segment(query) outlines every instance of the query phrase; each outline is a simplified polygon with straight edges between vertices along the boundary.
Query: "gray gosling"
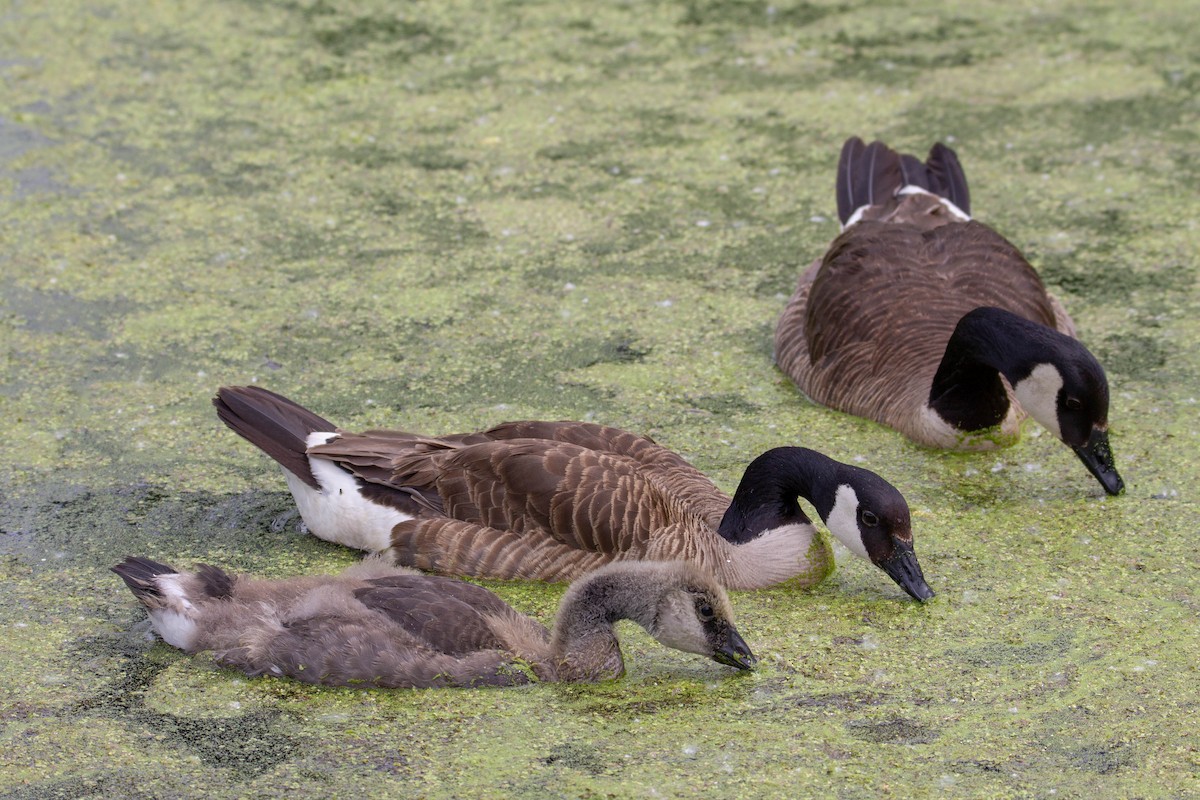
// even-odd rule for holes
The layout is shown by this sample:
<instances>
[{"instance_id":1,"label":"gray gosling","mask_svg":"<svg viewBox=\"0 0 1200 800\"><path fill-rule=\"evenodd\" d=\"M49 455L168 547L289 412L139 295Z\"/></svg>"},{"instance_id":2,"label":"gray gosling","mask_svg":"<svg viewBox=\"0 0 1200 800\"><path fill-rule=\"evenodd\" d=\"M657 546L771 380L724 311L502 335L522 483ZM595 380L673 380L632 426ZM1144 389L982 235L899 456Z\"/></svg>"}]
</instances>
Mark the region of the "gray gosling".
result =
<instances>
[{"instance_id":1,"label":"gray gosling","mask_svg":"<svg viewBox=\"0 0 1200 800\"><path fill-rule=\"evenodd\" d=\"M702 655L740 670L751 669L757 660L734 626L731 605L722 587L709 574L686 562L619 562L600 568L570 585L560 604L552 633L481 586L395 567L375 555L337 575L268 580L231 575L216 567L202 564L190 574L144 558L129 557L113 568L148 611L153 630L166 642L189 653L213 650L219 663L253 676L272 675L323 685L398 688L504 686L537 682L591 682L619 678L625 670L614 624L621 619L632 619L665 646Z\"/></svg>"}]
</instances>

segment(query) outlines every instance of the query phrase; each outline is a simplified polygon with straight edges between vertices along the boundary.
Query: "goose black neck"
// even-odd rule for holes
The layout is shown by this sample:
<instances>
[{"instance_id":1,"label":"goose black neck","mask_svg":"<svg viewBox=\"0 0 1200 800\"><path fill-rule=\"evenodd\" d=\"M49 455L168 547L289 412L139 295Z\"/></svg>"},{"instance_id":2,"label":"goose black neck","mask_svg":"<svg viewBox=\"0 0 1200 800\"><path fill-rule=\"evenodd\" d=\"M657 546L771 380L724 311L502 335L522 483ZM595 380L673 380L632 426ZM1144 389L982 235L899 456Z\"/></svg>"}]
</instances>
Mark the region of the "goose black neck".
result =
<instances>
[{"instance_id":1,"label":"goose black neck","mask_svg":"<svg viewBox=\"0 0 1200 800\"><path fill-rule=\"evenodd\" d=\"M1036 364L1045 362L1049 335L1061 335L1049 328L999 308L981 307L969 312L960 319L948 343L931 385L928 405L954 427L963 431L975 431L1001 424L1009 409L1009 401L1000 377L1002 374L1012 385L1028 376Z\"/></svg>"},{"instance_id":2,"label":"goose black neck","mask_svg":"<svg viewBox=\"0 0 1200 800\"><path fill-rule=\"evenodd\" d=\"M811 502L824 520L835 504L839 470L843 465L815 451L799 447L782 447L770 450L757 457L747 468L717 531L723 538L735 544L751 541L766 531L787 524L805 524L811 521L799 507L798 498L803 497Z\"/></svg>"}]
</instances>

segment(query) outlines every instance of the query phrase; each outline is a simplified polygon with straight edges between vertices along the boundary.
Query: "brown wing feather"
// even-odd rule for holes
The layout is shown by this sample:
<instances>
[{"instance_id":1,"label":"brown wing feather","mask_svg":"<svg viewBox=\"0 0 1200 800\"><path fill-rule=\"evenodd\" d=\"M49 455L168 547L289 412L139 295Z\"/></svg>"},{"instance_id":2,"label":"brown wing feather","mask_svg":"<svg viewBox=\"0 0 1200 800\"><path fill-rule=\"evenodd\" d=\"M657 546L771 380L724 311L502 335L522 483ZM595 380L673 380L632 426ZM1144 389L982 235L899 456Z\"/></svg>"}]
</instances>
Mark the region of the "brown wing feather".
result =
<instances>
[{"instance_id":1,"label":"brown wing feather","mask_svg":"<svg viewBox=\"0 0 1200 800\"><path fill-rule=\"evenodd\" d=\"M566 581L613 559L645 557L656 534L682 539L672 545L653 543L656 552L697 550L696 534L716 529L731 500L681 456L640 435L592 423L515 421L478 433L433 438L400 431L340 432L338 437L309 449L308 457L332 460L364 482L363 491L416 517L393 529L391 552L397 563L450 574Z\"/></svg>"},{"instance_id":2,"label":"brown wing feather","mask_svg":"<svg viewBox=\"0 0 1200 800\"><path fill-rule=\"evenodd\" d=\"M548 581L566 581L574 579L625 554L610 554L580 550L563 543L540 531L513 532L447 518L431 518L400 523L393 528L390 555L396 563L444 574L486 576L494 578Z\"/></svg>"},{"instance_id":3,"label":"brown wing feather","mask_svg":"<svg viewBox=\"0 0 1200 800\"><path fill-rule=\"evenodd\" d=\"M565 460L585 450L618 458L615 468L623 474L642 472L645 478L702 517L709 527L717 527L730 499L683 457L648 438L607 426L576 422L512 421L482 432L433 438L399 431L369 431L357 434L342 432L338 438L310 449L308 455L335 461L371 487L406 492L429 514L446 514L454 518L500 529L533 527L552 531L549 503L538 503L538 495L555 493L564 475ZM494 480L466 479L466 474L491 475ZM488 446L485 467L478 447ZM553 455L556 444L571 448ZM526 457L540 452L541 462Z\"/></svg>"},{"instance_id":4,"label":"brown wing feather","mask_svg":"<svg viewBox=\"0 0 1200 800\"><path fill-rule=\"evenodd\" d=\"M533 439L543 439L568 443L592 450L626 456L646 466L677 468L695 472L694 468L681 456L657 444L653 439L617 428L591 423L568 421L551 422L543 421L517 421L503 423L484 432L483 436L496 441L524 438Z\"/></svg>"},{"instance_id":5,"label":"brown wing feather","mask_svg":"<svg viewBox=\"0 0 1200 800\"><path fill-rule=\"evenodd\" d=\"M576 549L609 553L638 551L653 532L669 523L675 510L660 490L631 459L566 443L535 439L521 439L473 445L450 451L438 458L397 459L395 480L406 482L410 473L422 479L425 473L436 471L435 482L449 517L494 529L543 534Z\"/></svg>"},{"instance_id":6,"label":"brown wing feather","mask_svg":"<svg viewBox=\"0 0 1200 800\"><path fill-rule=\"evenodd\" d=\"M414 479L402 484L393 479L394 463L397 457L414 453L440 452L454 445L446 441L399 431L371 431L363 433L343 433L324 444L311 447L308 451L309 458L323 458L333 461L362 481L364 494L375 501L390 504L407 513L419 515L444 513L440 497L434 487L431 474L423 480Z\"/></svg>"},{"instance_id":7,"label":"brown wing feather","mask_svg":"<svg viewBox=\"0 0 1200 800\"><path fill-rule=\"evenodd\" d=\"M494 440L521 438L540 438L572 444L588 449L626 457L636 462L656 484L704 519L708 527L717 528L729 504L729 498L720 491L707 476L698 470L681 455L656 443L653 439L620 429L591 423L522 421L505 423L486 431L485 435Z\"/></svg>"}]
</instances>

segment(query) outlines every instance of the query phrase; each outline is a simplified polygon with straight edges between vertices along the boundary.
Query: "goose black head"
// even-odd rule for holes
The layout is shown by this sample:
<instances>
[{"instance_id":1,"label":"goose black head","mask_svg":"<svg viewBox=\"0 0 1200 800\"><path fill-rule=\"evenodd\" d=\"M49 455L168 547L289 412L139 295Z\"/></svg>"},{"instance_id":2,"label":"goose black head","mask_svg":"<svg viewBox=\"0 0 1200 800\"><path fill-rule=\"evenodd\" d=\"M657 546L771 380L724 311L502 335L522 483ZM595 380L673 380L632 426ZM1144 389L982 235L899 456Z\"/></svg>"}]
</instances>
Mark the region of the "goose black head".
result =
<instances>
[{"instance_id":1,"label":"goose black head","mask_svg":"<svg viewBox=\"0 0 1200 800\"><path fill-rule=\"evenodd\" d=\"M905 499L895 487L873 472L846 464L838 464L833 500L828 508L817 507L830 531L853 553L869 560L887 574L913 598L923 602L933 597L934 593L925 580L914 550L910 511Z\"/></svg>"},{"instance_id":2,"label":"goose black head","mask_svg":"<svg viewBox=\"0 0 1200 800\"><path fill-rule=\"evenodd\" d=\"M1091 353L1075 340L1063 336L1062 347L1054 361L1036 364L1028 375L1013 384L1014 393L1022 407L1035 419L1071 448L1108 494L1117 495L1123 491L1124 483L1116 468L1108 438L1109 387L1103 369Z\"/></svg>"},{"instance_id":3,"label":"goose black head","mask_svg":"<svg viewBox=\"0 0 1200 800\"><path fill-rule=\"evenodd\" d=\"M1109 494L1119 494L1125 486L1116 469L1108 442L1109 387L1104 370L1090 351L1078 340L1059 331L1000 308L982 306L967 313L959 321L933 383L930 403L940 415L962 430L976 430L982 425L962 425L934 404L947 405L941 394L954 387L965 365L995 369L1007 379L1022 409L1070 447ZM1007 410L1007 398L999 394L977 422L996 424ZM977 397L970 402L950 411L978 411L982 406Z\"/></svg>"},{"instance_id":4,"label":"goose black head","mask_svg":"<svg viewBox=\"0 0 1200 800\"><path fill-rule=\"evenodd\" d=\"M934 596L923 577L913 549L910 513L904 497L891 484L871 471L839 462L817 451L801 447L777 447L763 453L749 465L717 531L725 539L736 544L747 542L773 528L785 525L810 522L799 506L797 498L802 497L811 502L832 534L857 555L868 559L881 568L914 598L922 601Z\"/></svg>"}]
</instances>

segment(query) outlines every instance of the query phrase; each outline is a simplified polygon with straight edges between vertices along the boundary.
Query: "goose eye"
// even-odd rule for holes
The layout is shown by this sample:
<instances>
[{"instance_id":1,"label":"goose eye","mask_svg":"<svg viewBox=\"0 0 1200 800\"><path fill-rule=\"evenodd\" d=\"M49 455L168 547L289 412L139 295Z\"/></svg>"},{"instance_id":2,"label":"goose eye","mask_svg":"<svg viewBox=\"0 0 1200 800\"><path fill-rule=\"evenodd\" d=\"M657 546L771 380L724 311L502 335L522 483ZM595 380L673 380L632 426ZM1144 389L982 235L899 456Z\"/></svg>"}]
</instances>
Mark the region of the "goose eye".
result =
<instances>
[{"instance_id":1,"label":"goose eye","mask_svg":"<svg viewBox=\"0 0 1200 800\"><path fill-rule=\"evenodd\" d=\"M1066 408L1073 410L1080 410L1082 407L1082 401L1076 397L1066 397L1065 404Z\"/></svg>"},{"instance_id":2,"label":"goose eye","mask_svg":"<svg viewBox=\"0 0 1200 800\"><path fill-rule=\"evenodd\" d=\"M869 527L874 527L878 525L879 521L877 515L873 512L868 510L864 510L861 515L861 519L863 524Z\"/></svg>"},{"instance_id":3,"label":"goose eye","mask_svg":"<svg viewBox=\"0 0 1200 800\"><path fill-rule=\"evenodd\" d=\"M697 613L700 619L705 622L712 620L715 615L713 608L708 602L701 602L697 607Z\"/></svg>"}]
</instances>

